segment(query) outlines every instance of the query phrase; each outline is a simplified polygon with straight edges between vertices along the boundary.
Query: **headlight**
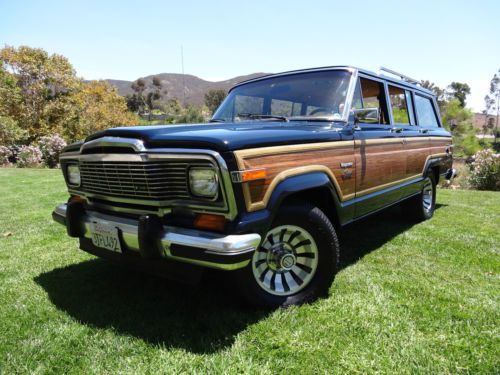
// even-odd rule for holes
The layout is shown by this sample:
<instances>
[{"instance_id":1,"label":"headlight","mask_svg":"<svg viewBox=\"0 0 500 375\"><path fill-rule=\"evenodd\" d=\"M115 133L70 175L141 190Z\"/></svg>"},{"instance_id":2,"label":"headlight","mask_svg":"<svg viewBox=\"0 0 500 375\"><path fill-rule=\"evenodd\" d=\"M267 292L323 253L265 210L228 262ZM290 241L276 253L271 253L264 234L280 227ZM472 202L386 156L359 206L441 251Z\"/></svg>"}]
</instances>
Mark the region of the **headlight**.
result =
<instances>
[{"instance_id":1,"label":"headlight","mask_svg":"<svg viewBox=\"0 0 500 375\"><path fill-rule=\"evenodd\" d=\"M210 198L215 198L218 192L218 186L217 175L214 169L202 168L191 168L189 171L189 181L191 193L196 196Z\"/></svg>"},{"instance_id":2,"label":"headlight","mask_svg":"<svg viewBox=\"0 0 500 375\"><path fill-rule=\"evenodd\" d=\"M67 176L69 184L76 186L80 186L81 180L80 175L80 171L78 166L74 164L72 164L67 166Z\"/></svg>"}]
</instances>

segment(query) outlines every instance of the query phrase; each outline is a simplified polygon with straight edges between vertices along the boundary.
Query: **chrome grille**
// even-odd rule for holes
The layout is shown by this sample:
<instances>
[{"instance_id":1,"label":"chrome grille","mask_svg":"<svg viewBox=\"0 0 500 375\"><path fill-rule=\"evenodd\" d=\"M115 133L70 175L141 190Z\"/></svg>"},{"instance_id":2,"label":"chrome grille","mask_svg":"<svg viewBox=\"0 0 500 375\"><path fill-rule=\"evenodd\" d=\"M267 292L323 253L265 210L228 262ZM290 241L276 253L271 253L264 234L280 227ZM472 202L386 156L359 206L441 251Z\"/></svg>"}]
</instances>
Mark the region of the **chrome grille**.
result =
<instances>
[{"instance_id":1,"label":"chrome grille","mask_svg":"<svg viewBox=\"0 0 500 375\"><path fill-rule=\"evenodd\" d=\"M131 162L109 161L80 161L81 186L84 191L92 193L130 199L151 200L168 200L187 199L191 197L188 186L188 168L194 166L211 166L210 161L192 161L178 160L158 161Z\"/></svg>"}]
</instances>

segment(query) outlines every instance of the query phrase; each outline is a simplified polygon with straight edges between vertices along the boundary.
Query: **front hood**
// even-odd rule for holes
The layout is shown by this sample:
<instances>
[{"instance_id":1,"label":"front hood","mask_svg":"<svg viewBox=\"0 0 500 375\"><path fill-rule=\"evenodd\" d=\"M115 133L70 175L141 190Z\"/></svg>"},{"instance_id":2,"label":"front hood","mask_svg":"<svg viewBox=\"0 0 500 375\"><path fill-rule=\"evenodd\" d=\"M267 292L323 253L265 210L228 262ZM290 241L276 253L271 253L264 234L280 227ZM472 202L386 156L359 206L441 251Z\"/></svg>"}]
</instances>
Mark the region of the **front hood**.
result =
<instances>
[{"instance_id":1,"label":"front hood","mask_svg":"<svg viewBox=\"0 0 500 375\"><path fill-rule=\"evenodd\" d=\"M132 138L143 140L147 148L164 148L168 147L181 148L200 148L211 149L221 152L249 148L302 143L309 143L340 140L338 131L343 124L327 123L293 122L289 123L251 121L253 122L221 124L217 123L182 125L143 126L114 128L93 134L85 140L88 141L105 136L110 136Z\"/></svg>"}]
</instances>

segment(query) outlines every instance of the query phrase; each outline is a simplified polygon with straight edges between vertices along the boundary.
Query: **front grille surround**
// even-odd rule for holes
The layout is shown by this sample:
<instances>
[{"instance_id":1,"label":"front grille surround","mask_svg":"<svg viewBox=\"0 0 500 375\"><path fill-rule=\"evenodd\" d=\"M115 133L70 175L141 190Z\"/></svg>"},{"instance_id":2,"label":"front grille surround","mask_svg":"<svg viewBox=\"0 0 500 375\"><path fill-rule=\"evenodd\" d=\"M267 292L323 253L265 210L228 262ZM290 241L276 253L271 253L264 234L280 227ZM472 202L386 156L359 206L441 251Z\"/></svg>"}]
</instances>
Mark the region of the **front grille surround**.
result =
<instances>
[{"instance_id":1,"label":"front grille surround","mask_svg":"<svg viewBox=\"0 0 500 375\"><path fill-rule=\"evenodd\" d=\"M180 153L174 149L162 149L160 153L110 154L70 154L61 156L61 165L70 194L79 195L87 199L88 203L94 207L123 213L138 214L156 214L163 217L175 207L188 209L195 212L211 212L221 214L230 220L234 219L237 213L234 195L231 184L228 170L224 160L218 153L208 150L193 150L183 149L184 153ZM219 193L214 199L198 197L190 193L188 175L190 167L211 167L216 171L219 183ZM68 184L65 167L70 164L76 164L80 166L82 182L78 187ZM169 172L168 166L172 167Z\"/></svg>"}]
</instances>

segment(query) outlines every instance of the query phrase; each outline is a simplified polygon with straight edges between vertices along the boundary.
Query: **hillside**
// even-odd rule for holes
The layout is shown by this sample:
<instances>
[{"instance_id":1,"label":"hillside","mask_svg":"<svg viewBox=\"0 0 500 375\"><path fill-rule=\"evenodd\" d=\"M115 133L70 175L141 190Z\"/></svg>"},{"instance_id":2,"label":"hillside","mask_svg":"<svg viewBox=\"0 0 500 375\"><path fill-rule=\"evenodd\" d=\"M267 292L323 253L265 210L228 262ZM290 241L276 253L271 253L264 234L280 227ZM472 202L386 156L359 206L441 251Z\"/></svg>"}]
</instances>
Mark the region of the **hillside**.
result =
<instances>
[{"instance_id":1,"label":"hillside","mask_svg":"<svg viewBox=\"0 0 500 375\"><path fill-rule=\"evenodd\" d=\"M247 75L235 77L227 80L214 82L204 80L198 77L192 75L171 73L162 73L160 74L147 76L141 78L146 82L147 90L153 86L152 83L153 77L157 77L161 80L163 87L162 91L165 99L167 99L175 97L186 104L193 105L203 104L204 100L204 94L211 89L223 89L227 90L239 82L265 75L266 73L255 73ZM125 96L134 92L131 87L132 81L107 79L107 82L116 87L120 95Z\"/></svg>"}]
</instances>

